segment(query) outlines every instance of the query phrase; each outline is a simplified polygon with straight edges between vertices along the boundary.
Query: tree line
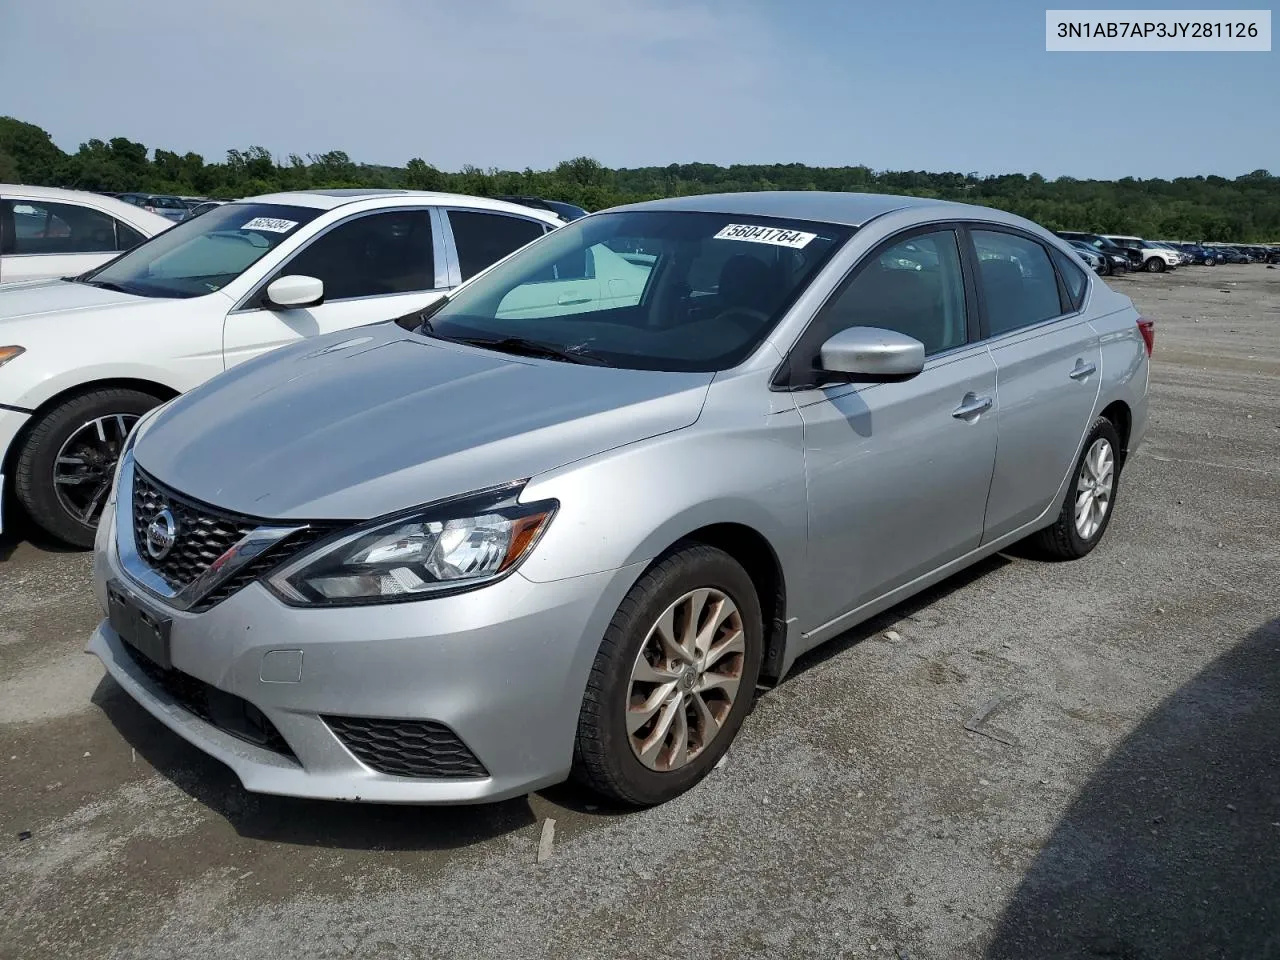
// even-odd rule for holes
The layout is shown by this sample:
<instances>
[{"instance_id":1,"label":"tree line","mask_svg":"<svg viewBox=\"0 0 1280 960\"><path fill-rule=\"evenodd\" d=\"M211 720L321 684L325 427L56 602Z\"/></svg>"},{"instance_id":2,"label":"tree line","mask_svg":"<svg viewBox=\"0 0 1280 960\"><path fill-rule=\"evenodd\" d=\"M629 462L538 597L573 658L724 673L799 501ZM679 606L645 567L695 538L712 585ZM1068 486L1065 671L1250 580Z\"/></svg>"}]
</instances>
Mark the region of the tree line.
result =
<instances>
[{"instance_id":1,"label":"tree line","mask_svg":"<svg viewBox=\"0 0 1280 960\"><path fill-rule=\"evenodd\" d=\"M567 160L548 170L512 171L465 166L461 171L446 172L418 157L399 167L355 162L342 150L278 158L261 146L227 150L225 161L208 163L199 153L154 149L122 137L87 140L73 153L63 152L40 126L0 116L0 181L100 191L133 191L234 198L285 190L344 187L413 188L484 196L532 195L574 203L591 210L654 198L713 192L771 190L824 190L906 194L975 203L1014 212L1053 229L1070 229L1195 241L1280 242L1280 179L1263 168L1231 179L1213 175L1162 179L1083 180L1065 176L1050 180L1036 173L989 175L911 171L876 171L866 166L814 167L796 163L719 165L698 163L636 168L608 168L588 156Z\"/></svg>"}]
</instances>

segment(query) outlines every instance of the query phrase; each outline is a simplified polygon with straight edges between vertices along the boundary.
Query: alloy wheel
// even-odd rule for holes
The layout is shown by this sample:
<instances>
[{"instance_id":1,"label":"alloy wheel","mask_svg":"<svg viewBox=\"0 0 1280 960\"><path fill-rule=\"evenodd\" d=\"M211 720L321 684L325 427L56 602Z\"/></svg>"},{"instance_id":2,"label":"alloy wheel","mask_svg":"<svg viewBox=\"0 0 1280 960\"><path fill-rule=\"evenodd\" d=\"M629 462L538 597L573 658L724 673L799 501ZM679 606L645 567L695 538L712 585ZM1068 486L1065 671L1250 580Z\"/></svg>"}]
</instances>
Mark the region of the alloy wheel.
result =
<instances>
[{"instance_id":1,"label":"alloy wheel","mask_svg":"<svg viewBox=\"0 0 1280 960\"><path fill-rule=\"evenodd\" d=\"M59 450L54 462L53 483L59 503L68 514L86 526L94 526L101 514L125 440L140 416L136 414L111 414L90 420L74 430Z\"/></svg>"},{"instance_id":2,"label":"alloy wheel","mask_svg":"<svg viewBox=\"0 0 1280 960\"><path fill-rule=\"evenodd\" d=\"M630 678L626 720L629 743L637 759L649 769L664 772L676 770L692 762L711 744L725 723L740 692L746 648L742 616L732 598L715 588L700 588L688 592L671 604L651 627L636 657Z\"/></svg>"},{"instance_id":3,"label":"alloy wheel","mask_svg":"<svg viewBox=\"0 0 1280 960\"><path fill-rule=\"evenodd\" d=\"M1115 475L1115 460L1113 448L1108 440L1100 437L1092 444L1083 461L1078 479L1075 512L1076 531L1083 540L1089 540L1097 533L1105 519L1111 504Z\"/></svg>"}]
</instances>

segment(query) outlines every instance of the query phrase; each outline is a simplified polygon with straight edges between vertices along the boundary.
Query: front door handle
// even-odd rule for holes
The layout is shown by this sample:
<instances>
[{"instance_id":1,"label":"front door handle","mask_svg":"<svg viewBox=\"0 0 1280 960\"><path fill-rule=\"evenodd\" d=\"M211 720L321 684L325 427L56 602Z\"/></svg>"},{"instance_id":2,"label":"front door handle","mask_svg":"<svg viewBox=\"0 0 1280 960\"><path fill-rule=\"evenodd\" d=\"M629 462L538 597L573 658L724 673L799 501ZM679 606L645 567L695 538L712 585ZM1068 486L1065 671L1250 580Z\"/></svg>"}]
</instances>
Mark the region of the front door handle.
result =
<instances>
[{"instance_id":1,"label":"front door handle","mask_svg":"<svg viewBox=\"0 0 1280 960\"><path fill-rule=\"evenodd\" d=\"M592 298L590 296L580 297L576 297L571 294L564 294L558 298L557 305L578 305L589 302Z\"/></svg>"},{"instance_id":2,"label":"front door handle","mask_svg":"<svg viewBox=\"0 0 1280 960\"><path fill-rule=\"evenodd\" d=\"M979 397L971 392L965 395L960 406L955 409L952 414L954 418L972 422L974 420L993 406L993 401L991 397Z\"/></svg>"},{"instance_id":3,"label":"front door handle","mask_svg":"<svg viewBox=\"0 0 1280 960\"><path fill-rule=\"evenodd\" d=\"M1081 360L1077 360L1076 365L1069 374L1070 378L1079 381L1085 380L1096 372L1096 365L1092 363L1086 363Z\"/></svg>"}]
</instances>

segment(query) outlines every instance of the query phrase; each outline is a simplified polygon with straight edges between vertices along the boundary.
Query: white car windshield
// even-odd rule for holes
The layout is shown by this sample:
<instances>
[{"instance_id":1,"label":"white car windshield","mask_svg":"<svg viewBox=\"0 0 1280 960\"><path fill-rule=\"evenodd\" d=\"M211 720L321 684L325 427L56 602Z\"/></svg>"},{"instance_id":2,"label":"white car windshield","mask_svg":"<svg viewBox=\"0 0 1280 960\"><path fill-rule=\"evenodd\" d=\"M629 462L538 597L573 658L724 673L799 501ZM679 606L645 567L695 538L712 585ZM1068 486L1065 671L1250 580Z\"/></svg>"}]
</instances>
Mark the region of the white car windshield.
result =
<instances>
[{"instance_id":1,"label":"white car windshield","mask_svg":"<svg viewBox=\"0 0 1280 960\"><path fill-rule=\"evenodd\" d=\"M201 216L175 225L102 267L77 277L78 281L141 296L164 298L187 298L201 296L221 289L272 249L322 212L316 208L254 203L230 203L211 210Z\"/></svg>"},{"instance_id":2,"label":"white car windshield","mask_svg":"<svg viewBox=\"0 0 1280 960\"><path fill-rule=\"evenodd\" d=\"M727 370L747 357L853 231L851 227L750 215L675 211L622 211L581 218L535 241L469 283L435 309L428 309L420 333L499 350L635 369L690 371Z\"/></svg>"}]
</instances>

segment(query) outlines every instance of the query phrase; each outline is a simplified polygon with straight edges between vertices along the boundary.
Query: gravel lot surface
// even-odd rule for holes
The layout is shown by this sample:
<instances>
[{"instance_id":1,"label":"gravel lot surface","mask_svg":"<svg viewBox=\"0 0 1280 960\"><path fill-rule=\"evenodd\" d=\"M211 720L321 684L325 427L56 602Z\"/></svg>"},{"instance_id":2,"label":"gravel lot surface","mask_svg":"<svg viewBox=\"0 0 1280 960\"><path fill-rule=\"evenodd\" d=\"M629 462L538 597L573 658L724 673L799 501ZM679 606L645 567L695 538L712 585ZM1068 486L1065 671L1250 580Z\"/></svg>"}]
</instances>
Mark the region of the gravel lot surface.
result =
<instances>
[{"instance_id":1,"label":"gravel lot surface","mask_svg":"<svg viewBox=\"0 0 1280 960\"><path fill-rule=\"evenodd\" d=\"M1120 482L1117 511L1104 544L1083 562L1050 565L1014 555L995 557L810 655L780 687L762 695L724 766L693 792L660 809L619 815L563 788L489 808L366 808L247 795L229 772L170 734L118 690L82 648L99 615L87 584L90 558L20 538L0 540L0 958L560 957L571 958L903 957L922 958L1280 958L1280 270L1244 264L1114 280L1158 324L1150 436ZM545 819L556 819L551 857L536 862ZM965 723L996 699L980 734Z\"/></svg>"}]
</instances>

